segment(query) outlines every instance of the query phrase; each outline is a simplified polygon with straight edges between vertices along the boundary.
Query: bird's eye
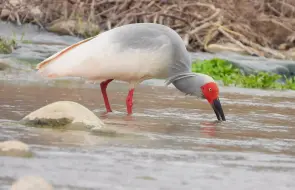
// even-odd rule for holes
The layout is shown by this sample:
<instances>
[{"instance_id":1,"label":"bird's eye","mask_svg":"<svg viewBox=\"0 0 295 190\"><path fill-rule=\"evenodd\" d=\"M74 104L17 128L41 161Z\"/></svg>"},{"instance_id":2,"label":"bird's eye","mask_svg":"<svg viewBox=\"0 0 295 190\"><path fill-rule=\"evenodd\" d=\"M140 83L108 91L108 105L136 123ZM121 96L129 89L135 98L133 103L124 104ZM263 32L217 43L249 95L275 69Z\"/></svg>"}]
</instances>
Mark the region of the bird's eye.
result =
<instances>
[{"instance_id":1,"label":"bird's eye","mask_svg":"<svg viewBox=\"0 0 295 190\"><path fill-rule=\"evenodd\" d=\"M207 89L211 92L212 90L212 88Z\"/></svg>"}]
</instances>

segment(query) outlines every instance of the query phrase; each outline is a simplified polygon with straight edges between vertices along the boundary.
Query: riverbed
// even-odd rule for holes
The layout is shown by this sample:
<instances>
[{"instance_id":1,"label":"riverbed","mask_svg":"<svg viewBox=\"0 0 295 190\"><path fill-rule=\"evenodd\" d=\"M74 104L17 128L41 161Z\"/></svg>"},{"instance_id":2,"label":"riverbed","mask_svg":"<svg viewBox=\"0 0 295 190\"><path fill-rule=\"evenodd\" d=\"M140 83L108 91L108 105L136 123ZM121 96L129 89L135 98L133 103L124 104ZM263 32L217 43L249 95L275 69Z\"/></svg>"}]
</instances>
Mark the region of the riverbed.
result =
<instances>
[{"instance_id":1,"label":"riverbed","mask_svg":"<svg viewBox=\"0 0 295 190\"><path fill-rule=\"evenodd\" d=\"M125 100L128 90L126 83L114 82L110 83L108 90L110 102L114 112L104 115L105 110L99 84L94 84L78 79L56 80L45 80L36 75L34 69L34 64L45 57L64 46L79 40L73 37L63 37L44 32L38 33L31 26L23 27L18 31L10 25L10 29L2 30L4 25L0 25L0 33L8 35L10 31L15 30L17 35L21 35L21 30L25 30L29 37L34 43L24 44L12 54L0 56L4 60L9 62L12 68L0 72L0 141L12 139L20 140L30 145L35 157L28 158L0 157L0 189L8 189L17 178L26 175L38 175L44 178L57 189L66 190L128 189L132 190L139 189L179 189L183 190L200 189L225 189L229 190L264 189L294 189L295 185L294 177L295 169L295 95L294 91L279 91L246 89L233 87L221 87L221 94L220 98L227 121L220 123L216 122L216 117L212 109L206 101L183 95L172 86L164 87L162 80L150 80L145 82L135 90L134 99L134 115L126 116ZM51 129L43 129L23 126L18 121L31 112L50 103L62 100L66 100L78 102L94 112L108 126L122 130L129 135L106 136L94 134L87 131L63 131Z\"/></svg>"}]
</instances>

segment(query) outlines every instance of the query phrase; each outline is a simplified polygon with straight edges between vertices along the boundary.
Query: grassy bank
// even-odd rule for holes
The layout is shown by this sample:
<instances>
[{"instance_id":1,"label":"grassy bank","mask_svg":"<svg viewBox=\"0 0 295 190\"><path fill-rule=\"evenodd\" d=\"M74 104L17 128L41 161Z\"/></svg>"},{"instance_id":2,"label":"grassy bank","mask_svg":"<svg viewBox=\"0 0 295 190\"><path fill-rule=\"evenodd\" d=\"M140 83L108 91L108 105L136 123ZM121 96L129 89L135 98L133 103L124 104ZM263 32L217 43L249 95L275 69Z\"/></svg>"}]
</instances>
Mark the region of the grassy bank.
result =
<instances>
[{"instance_id":1,"label":"grassy bank","mask_svg":"<svg viewBox=\"0 0 295 190\"><path fill-rule=\"evenodd\" d=\"M217 59L218 58L210 60L206 60L199 62L194 62L192 66L193 73L194 72L207 74L211 76L216 80L223 82L224 86L233 86L249 88L272 89L288 89L295 90L295 78L287 78L283 76L273 73L261 72L257 72L256 74L246 75L243 74L240 69L237 68L229 62L225 60ZM284 79L284 83L278 81L281 79Z\"/></svg>"}]
</instances>

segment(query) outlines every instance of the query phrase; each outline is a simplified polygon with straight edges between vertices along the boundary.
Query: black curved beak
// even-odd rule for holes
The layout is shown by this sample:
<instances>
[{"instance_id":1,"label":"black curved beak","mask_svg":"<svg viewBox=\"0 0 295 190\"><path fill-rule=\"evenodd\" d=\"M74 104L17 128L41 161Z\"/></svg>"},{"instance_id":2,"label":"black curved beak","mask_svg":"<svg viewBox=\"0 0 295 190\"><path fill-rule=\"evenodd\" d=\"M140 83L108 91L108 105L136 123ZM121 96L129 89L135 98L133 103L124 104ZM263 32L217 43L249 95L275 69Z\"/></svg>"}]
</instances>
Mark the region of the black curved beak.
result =
<instances>
[{"instance_id":1,"label":"black curved beak","mask_svg":"<svg viewBox=\"0 0 295 190\"><path fill-rule=\"evenodd\" d=\"M220 102L219 98L218 98L216 99L215 99L211 105L215 113L218 120L220 121L222 119L224 121L226 121L222 107L221 103Z\"/></svg>"}]
</instances>

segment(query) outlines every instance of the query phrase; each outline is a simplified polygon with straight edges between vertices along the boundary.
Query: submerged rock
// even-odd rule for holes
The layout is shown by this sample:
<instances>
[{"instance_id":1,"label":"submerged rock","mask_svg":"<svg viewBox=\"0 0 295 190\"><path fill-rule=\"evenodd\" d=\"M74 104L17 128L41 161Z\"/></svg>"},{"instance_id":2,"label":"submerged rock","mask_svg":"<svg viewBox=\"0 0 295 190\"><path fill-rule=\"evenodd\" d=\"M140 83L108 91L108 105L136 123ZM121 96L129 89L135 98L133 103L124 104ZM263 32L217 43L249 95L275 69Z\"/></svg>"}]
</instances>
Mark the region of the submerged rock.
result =
<instances>
[{"instance_id":1,"label":"submerged rock","mask_svg":"<svg viewBox=\"0 0 295 190\"><path fill-rule=\"evenodd\" d=\"M42 178L38 176L26 176L17 180L12 186L10 190L53 190L53 187L46 181Z\"/></svg>"},{"instance_id":2,"label":"submerged rock","mask_svg":"<svg viewBox=\"0 0 295 190\"><path fill-rule=\"evenodd\" d=\"M30 150L29 146L26 144L22 142L14 140L12 140L8 141L0 142L0 156L9 156L24 157L28 157L32 156L32 152Z\"/></svg>"},{"instance_id":3,"label":"submerged rock","mask_svg":"<svg viewBox=\"0 0 295 190\"><path fill-rule=\"evenodd\" d=\"M6 63L0 60L0 71L2 71L8 69L10 66Z\"/></svg>"},{"instance_id":4,"label":"submerged rock","mask_svg":"<svg viewBox=\"0 0 295 190\"><path fill-rule=\"evenodd\" d=\"M94 128L103 128L104 124L94 113L82 105L75 102L69 101L59 101L47 105L29 114L22 119L25 125L31 125L37 127L63 128L82 130L86 128L89 129Z\"/></svg>"}]
</instances>

